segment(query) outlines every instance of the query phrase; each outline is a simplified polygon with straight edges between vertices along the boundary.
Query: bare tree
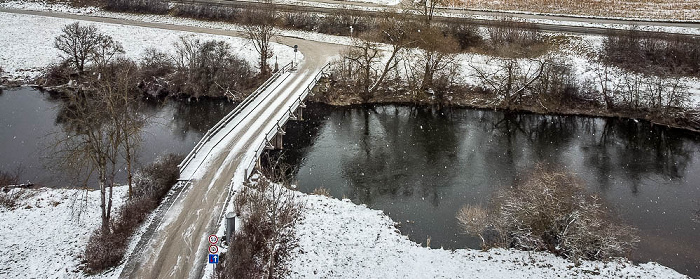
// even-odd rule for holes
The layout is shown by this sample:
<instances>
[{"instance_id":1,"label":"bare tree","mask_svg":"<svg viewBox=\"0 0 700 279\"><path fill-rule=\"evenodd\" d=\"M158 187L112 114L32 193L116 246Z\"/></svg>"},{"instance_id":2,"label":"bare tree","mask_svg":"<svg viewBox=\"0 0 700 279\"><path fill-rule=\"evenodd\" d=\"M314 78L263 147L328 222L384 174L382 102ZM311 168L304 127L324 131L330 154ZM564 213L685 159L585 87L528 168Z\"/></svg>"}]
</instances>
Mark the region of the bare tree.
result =
<instances>
[{"instance_id":1,"label":"bare tree","mask_svg":"<svg viewBox=\"0 0 700 279\"><path fill-rule=\"evenodd\" d=\"M230 50L230 45L223 41L210 41L202 42L191 36L183 36L175 45L175 54L172 58L175 63L175 70L172 79L171 88L176 92L198 98L202 96L241 98L245 96L245 91L251 88L254 84L251 78L252 72L250 65L244 60L233 55ZM153 65L159 58L157 53L152 53L148 64Z\"/></svg>"},{"instance_id":2,"label":"bare tree","mask_svg":"<svg viewBox=\"0 0 700 279\"><path fill-rule=\"evenodd\" d=\"M94 27L73 34L90 34L95 40L85 53L87 55L76 60L84 73L86 58L95 62L96 75L90 76L86 87L65 93L65 100L59 113L59 122L63 124L65 136L57 139L53 147L55 157L63 167L82 177L85 184L96 173L100 189L102 229L107 231L112 213L112 207L114 179L119 166L119 159L122 155L127 158L129 175L130 174L135 144L143 122L138 119L138 115L129 110L129 106L133 104L136 97L136 87L135 78L139 68L135 63L127 59L114 57L122 52L120 44L108 36L100 34ZM66 30L78 30L83 28L76 23L68 26ZM64 38L74 38L67 33L57 37L57 42Z\"/></svg>"},{"instance_id":3,"label":"bare tree","mask_svg":"<svg viewBox=\"0 0 700 279\"><path fill-rule=\"evenodd\" d=\"M255 24L252 24L244 26L244 31L246 38L250 40L259 55L259 59L260 77L266 77L269 75L271 70L267 60L273 56L273 53L270 47L270 44L273 39L278 36L278 30L275 28L279 19L279 14L272 4L271 0L263 0L264 7L260 9L250 12L252 13L248 16L254 19Z\"/></svg>"},{"instance_id":4,"label":"bare tree","mask_svg":"<svg viewBox=\"0 0 700 279\"><path fill-rule=\"evenodd\" d=\"M78 73L78 74L83 75L86 64L90 59L94 52L96 47L101 40L101 36L97 30L93 25L82 26L77 22L65 26L62 30L62 34L55 38L54 42L54 46L61 51L62 57L70 62Z\"/></svg>"},{"instance_id":5,"label":"bare tree","mask_svg":"<svg viewBox=\"0 0 700 279\"><path fill-rule=\"evenodd\" d=\"M482 82L482 86L496 95L500 104L505 104L506 108L510 109L513 104L517 104L521 102L523 97L534 83L542 76L547 64L547 60L543 59L530 59L522 61L515 58L499 57L489 57L484 64L470 63L470 67L474 70L476 77Z\"/></svg>"}]
</instances>

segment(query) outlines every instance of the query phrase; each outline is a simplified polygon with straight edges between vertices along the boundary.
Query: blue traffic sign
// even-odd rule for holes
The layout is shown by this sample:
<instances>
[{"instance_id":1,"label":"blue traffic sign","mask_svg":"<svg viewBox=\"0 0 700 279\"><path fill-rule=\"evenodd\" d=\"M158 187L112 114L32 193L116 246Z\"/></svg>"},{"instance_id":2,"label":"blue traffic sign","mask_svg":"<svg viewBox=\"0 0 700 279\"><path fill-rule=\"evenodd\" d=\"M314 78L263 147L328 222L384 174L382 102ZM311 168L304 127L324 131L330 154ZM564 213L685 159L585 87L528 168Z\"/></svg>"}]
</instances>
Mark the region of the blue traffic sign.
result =
<instances>
[{"instance_id":1,"label":"blue traffic sign","mask_svg":"<svg viewBox=\"0 0 700 279\"><path fill-rule=\"evenodd\" d=\"M219 255L213 254L209 254L209 263L214 264L218 264L219 260Z\"/></svg>"}]
</instances>

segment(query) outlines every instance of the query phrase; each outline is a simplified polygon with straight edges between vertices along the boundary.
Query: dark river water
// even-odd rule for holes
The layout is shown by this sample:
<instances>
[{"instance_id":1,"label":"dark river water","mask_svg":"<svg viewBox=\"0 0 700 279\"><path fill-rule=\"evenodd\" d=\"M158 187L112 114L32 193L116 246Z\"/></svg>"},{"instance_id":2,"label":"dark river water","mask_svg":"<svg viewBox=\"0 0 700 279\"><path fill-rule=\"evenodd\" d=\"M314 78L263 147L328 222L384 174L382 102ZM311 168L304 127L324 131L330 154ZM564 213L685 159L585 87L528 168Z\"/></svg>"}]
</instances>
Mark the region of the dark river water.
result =
<instances>
[{"instance_id":1,"label":"dark river water","mask_svg":"<svg viewBox=\"0 0 700 279\"><path fill-rule=\"evenodd\" d=\"M61 101L49 95L30 88L19 88L0 92L0 170L13 173L19 169L21 182L31 182L39 185L53 187L68 187L75 185L74 181L60 171L52 167L53 163L50 148L56 139L63 136L63 128L57 116ZM235 106L231 103L207 101L190 104L168 101L162 104L144 103L139 112L147 116L147 123L143 130L141 146L138 151L137 165L147 165L158 157L170 153L187 154L201 138L203 134ZM120 171L117 175L117 181L123 183L126 179L126 171Z\"/></svg>"},{"instance_id":2,"label":"dark river water","mask_svg":"<svg viewBox=\"0 0 700 279\"><path fill-rule=\"evenodd\" d=\"M478 248L480 240L460 233L455 217L456 211L465 204L486 204L494 191L510 185L518 173L528 170L540 162L555 164L577 174L586 181L588 190L600 194L624 221L639 228L642 241L631 256L636 261L655 261L700 279L700 223L693 221L693 214L700 209L700 136L636 121L598 118L544 116L464 109L437 111L431 109L396 106L380 106L369 108L331 108L319 105L310 105L304 113L307 121L288 123L284 150L287 161L300 167L296 176L301 191L310 192L319 187L325 187L337 198L347 197L358 203L382 210L401 224L401 231L417 243L425 243L429 236L433 248ZM52 187L71 186L72 182L59 171L52 170L48 147L62 130L62 125L56 118L60 101L30 88L20 88L0 92L0 170L11 172L21 168L21 180ZM186 105L175 101L157 105L144 105L140 112L148 116L138 159L141 164L148 164L161 154L189 152L206 130L233 108L233 104L218 102L204 102ZM122 171L117 178L123 182L126 174Z\"/></svg>"},{"instance_id":3,"label":"dark river water","mask_svg":"<svg viewBox=\"0 0 700 279\"><path fill-rule=\"evenodd\" d=\"M626 222L638 228L641 242L631 256L636 261L656 261L696 278L700 277L700 224L693 220L694 213L700 209L700 136L631 120L521 114L507 115L501 112L467 109L437 110L386 105L369 108L331 108L312 104L305 112L306 122L289 122L285 139L285 159L299 167L296 177L301 191L308 193L319 187L328 188L334 197L351 199L356 203L382 210L401 225L401 231L415 242L424 243L429 236L433 248L479 248L480 240L460 233L455 214L465 204L486 204L494 191L510 185L518 173L529 170L539 162L553 164L575 173L585 181L590 192L597 193Z\"/></svg>"}]
</instances>

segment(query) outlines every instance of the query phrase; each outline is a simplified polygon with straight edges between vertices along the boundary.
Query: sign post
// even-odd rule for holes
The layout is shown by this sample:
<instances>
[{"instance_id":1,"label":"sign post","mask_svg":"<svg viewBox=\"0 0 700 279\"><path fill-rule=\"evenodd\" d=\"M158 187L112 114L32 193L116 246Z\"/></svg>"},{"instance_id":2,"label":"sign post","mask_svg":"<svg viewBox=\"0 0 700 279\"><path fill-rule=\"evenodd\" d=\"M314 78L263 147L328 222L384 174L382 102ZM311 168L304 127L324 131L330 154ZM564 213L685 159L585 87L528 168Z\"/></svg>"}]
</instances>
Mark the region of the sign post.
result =
<instances>
[{"instance_id":1,"label":"sign post","mask_svg":"<svg viewBox=\"0 0 700 279\"><path fill-rule=\"evenodd\" d=\"M219 261L218 248L216 245L217 241L218 243L218 237L213 234L208 237L208 240L210 244L208 248L209 255L208 259L208 263L212 264L214 275L216 272L216 265Z\"/></svg>"}]
</instances>

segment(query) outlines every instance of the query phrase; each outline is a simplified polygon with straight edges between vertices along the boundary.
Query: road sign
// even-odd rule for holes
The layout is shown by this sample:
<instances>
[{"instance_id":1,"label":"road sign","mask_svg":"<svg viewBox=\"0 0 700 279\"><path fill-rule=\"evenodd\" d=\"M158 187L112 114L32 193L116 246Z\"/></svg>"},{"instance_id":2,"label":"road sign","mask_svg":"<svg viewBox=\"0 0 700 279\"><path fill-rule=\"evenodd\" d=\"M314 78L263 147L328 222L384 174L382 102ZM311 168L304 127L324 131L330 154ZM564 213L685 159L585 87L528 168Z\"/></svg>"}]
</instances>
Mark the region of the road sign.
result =
<instances>
[{"instance_id":1,"label":"road sign","mask_svg":"<svg viewBox=\"0 0 700 279\"><path fill-rule=\"evenodd\" d=\"M217 243L218 241L218 237L215 235L210 235L208 238L209 242L213 245Z\"/></svg>"},{"instance_id":2,"label":"road sign","mask_svg":"<svg viewBox=\"0 0 700 279\"><path fill-rule=\"evenodd\" d=\"M210 254L216 254L218 251L218 247L215 245L210 245L208 250Z\"/></svg>"},{"instance_id":3,"label":"road sign","mask_svg":"<svg viewBox=\"0 0 700 279\"><path fill-rule=\"evenodd\" d=\"M209 254L209 263L214 264L218 264L219 260L219 256L215 254Z\"/></svg>"}]
</instances>

